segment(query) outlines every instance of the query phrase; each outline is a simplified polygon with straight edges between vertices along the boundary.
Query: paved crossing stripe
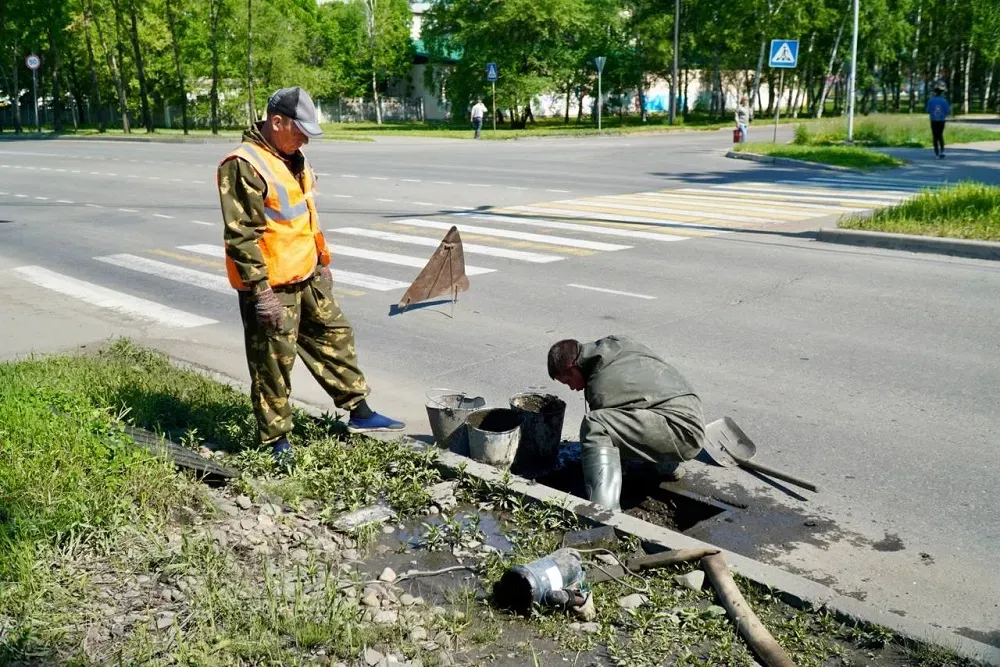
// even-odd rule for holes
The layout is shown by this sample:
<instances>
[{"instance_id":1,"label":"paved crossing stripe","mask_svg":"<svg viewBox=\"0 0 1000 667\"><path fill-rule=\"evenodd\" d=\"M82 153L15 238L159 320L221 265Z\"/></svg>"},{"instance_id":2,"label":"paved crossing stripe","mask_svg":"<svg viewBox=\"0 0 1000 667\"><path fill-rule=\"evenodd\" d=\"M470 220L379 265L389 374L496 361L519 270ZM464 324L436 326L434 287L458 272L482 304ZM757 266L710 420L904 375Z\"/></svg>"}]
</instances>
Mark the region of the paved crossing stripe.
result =
<instances>
[{"instance_id":1,"label":"paved crossing stripe","mask_svg":"<svg viewBox=\"0 0 1000 667\"><path fill-rule=\"evenodd\" d=\"M609 201L603 198L592 200L568 200L557 202L561 205L571 204L578 207L601 209L607 209L677 215L698 219L715 219L728 222L773 222L773 218L760 218L749 216L718 213L695 208L670 208L662 206L650 206L639 204L633 204L621 203L617 200ZM689 221L671 221L663 220L672 224L689 225ZM668 207L670 202L664 202ZM631 198L627 201L636 201Z\"/></svg>"},{"instance_id":2,"label":"paved crossing stripe","mask_svg":"<svg viewBox=\"0 0 1000 667\"><path fill-rule=\"evenodd\" d=\"M189 328L213 324L218 321L189 313L80 280L37 266L25 266L14 269L15 274L27 281L42 287L77 299L83 302L150 322L172 327Z\"/></svg>"},{"instance_id":3,"label":"paved crossing stripe","mask_svg":"<svg viewBox=\"0 0 1000 667\"><path fill-rule=\"evenodd\" d=\"M810 179L806 182L791 180L779 180L775 182L782 185L792 185L831 190L850 192L870 196L879 196L891 194L897 194L903 196L910 196L919 190L899 186L861 185L828 179Z\"/></svg>"},{"instance_id":4,"label":"paved crossing stripe","mask_svg":"<svg viewBox=\"0 0 1000 667\"><path fill-rule=\"evenodd\" d=\"M337 255L366 259L410 267L421 268L427 264L429 257L425 258L411 256L340 245L334 245L331 250L335 259ZM494 269L465 265L466 275L478 275L495 272Z\"/></svg>"},{"instance_id":5,"label":"paved crossing stripe","mask_svg":"<svg viewBox=\"0 0 1000 667\"><path fill-rule=\"evenodd\" d=\"M516 225L522 225L611 236L667 242L684 240L690 237L614 227L608 227L589 225L510 215L460 213L455 215Z\"/></svg>"},{"instance_id":6,"label":"paved crossing stripe","mask_svg":"<svg viewBox=\"0 0 1000 667\"><path fill-rule=\"evenodd\" d=\"M328 232L364 237L398 243L434 247L440 246L440 240L431 238L363 228L344 227L327 229ZM466 243L463 243L464 252L468 254L480 254L535 263L549 263L564 260L562 256L548 255L526 251L520 251Z\"/></svg>"},{"instance_id":7,"label":"paved crossing stripe","mask_svg":"<svg viewBox=\"0 0 1000 667\"><path fill-rule=\"evenodd\" d=\"M631 215L626 215L611 213L583 211L576 211L558 208L553 208L559 204L554 202L543 206L517 206L511 207L512 210L523 211L530 213L571 218L579 218L598 221L638 223L653 227L670 228L677 230L703 230L721 234L732 232L726 228L676 221L665 221L661 219Z\"/></svg>"},{"instance_id":8,"label":"paved crossing stripe","mask_svg":"<svg viewBox=\"0 0 1000 667\"><path fill-rule=\"evenodd\" d=\"M541 234L512 231L476 225L467 225L417 219L390 220L394 224L447 230L454 226L464 233L530 241L600 251L617 251L631 248L632 246L614 244Z\"/></svg>"},{"instance_id":9,"label":"paved crossing stripe","mask_svg":"<svg viewBox=\"0 0 1000 667\"><path fill-rule=\"evenodd\" d=\"M724 193L714 193L715 197L704 195L671 193L642 193L639 199L651 201L667 201L677 205L689 204L693 206L705 206L709 208L726 210L747 211L753 213L766 213L771 214L777 210L788 211L790 215L811 217L817 215L815 211L821 210L828 211L842 210L841 206L817 204L784 202L781 209L776 209L775 204L772 200L738 199Z\"/></svg>"},{"instance_id":10,"label":"paved crossing stripe","mask_svg":"<svg viewBox=\"0 0 1000 667\"><path fill-rule=\"evenodd\" d=\"M409 287L409 283L367 274L351 272L338 269L331 269L335 283L341 283L371 289L375 291L388 291L396 289L405 289ZM224 247L207 244L195 244L197 245L179 246L179 249L200 254L216 257L225 257Z\"/></svg>"},{"instance_id":11,"label":"paved crossing stripe","mask_svg":"<svg viewBox=\"0 0 1000 667\"><path fill-rule=\"evenodd\" d=\"M755 188L743 186L718 185L718 188L734 192L739 192L749 196L758 196L781 195L777 198L795 201L820 202L840 202L856 208L868 209L873 205L885 205L892 202L881 199L861 198L842 193L838 193L827 191L810 191L798 189Z\"/></svg>"},{"instance_id":12,"label":"paved crossing stripe","mask_svg":"<svg viewBox=\"0 0 1000 667\"><path fill-rule=\"evenodd\" d=\"M225 276L210 273L130 254L117 254L99 257L94 259L108 264L178 282L226 294L230 294L234 291Z\"/></svg>"}]
</instances>

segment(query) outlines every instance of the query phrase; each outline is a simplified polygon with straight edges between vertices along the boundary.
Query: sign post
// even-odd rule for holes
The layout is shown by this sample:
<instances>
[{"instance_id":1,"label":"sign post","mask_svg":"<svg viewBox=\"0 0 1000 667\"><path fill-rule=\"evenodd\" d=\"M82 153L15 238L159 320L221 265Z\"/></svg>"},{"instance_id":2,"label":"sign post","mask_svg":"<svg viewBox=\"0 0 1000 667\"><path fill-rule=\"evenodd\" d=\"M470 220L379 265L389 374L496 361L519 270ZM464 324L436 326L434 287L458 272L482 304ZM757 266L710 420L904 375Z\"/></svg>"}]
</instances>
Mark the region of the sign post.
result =
<instances>
[{"instance_id":1,"label":"sign post","mask_svg":"<svg viewBox=\"0 0 1000 667\"><path fill-rule=\"evenodd\" d=\"M37 71L41 64L41 60L39 56L35 54L30 54L25 59L25 64L28 69L32 71L33 77L33 90L34 112L36 131L40 132L39 116L38 111L37 80Z\"/></svg>"},{"instance_id":2,"label":"sign post","mask_svg":"<svg viewBox=\"0 0 1000 667\"><path fill-rule=\"evenodd\" d=\"M495 83L498 77L498 68L496 63L487 63L487 80L491 83L492 89L492 120L493 132L496 133L496 100Z\"/></svg>"},{"instance_id":3,"label":"sign post","mask_svg":"<svg viewBox=\"0 0 1000 667\"><path fill-rule=\"evenodd\" d=\"M602 125L602 72L607 58L603 56L595 57L595 64L598 71L598 94L597 107L598 129L600 132Z\"/></svg>"},{"instance_id":4,"label":"sign post","mask_svg":"<svg viewBox=\"0 0 1000 667\"><path fill-rule=\"evenodd\" d=\"M856 87L856 73L859 15L859 0L853 0L853 30L851 54L851 65L848 86L848 118L847 143L853 143L854 116L855 109Z\"/></svg>"},{"instance_id":5,"label":"sign post","mask_svg":"<svg viewBox=\"0 0 1000 667\"><path fill-rule=\"evenodd\" d=\"M769 67L780 69L778 92L775 102L775 120L773 142L776 143L782 97L784 92L783 83L783 77L784 69L796 68L799 45L798 40L773 39L771 43L769 62Z\"/></svg>"}]
</instances>

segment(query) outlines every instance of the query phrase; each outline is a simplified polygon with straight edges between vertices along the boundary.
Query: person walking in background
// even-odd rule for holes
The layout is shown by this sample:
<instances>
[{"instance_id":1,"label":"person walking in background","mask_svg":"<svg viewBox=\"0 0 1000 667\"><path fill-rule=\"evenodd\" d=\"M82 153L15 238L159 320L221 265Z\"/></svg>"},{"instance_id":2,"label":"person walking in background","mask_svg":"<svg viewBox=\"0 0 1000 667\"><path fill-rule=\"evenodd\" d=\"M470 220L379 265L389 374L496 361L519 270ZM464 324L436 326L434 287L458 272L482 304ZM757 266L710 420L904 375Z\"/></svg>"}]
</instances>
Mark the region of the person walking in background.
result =
<instances>
[{"instance_id":1,"label":"person walking in background","mask_svg":"<svg viewBox=\"0 0 1000 667\"><path fill-rule=\"evenodd\" d=\"M471 113L471 121L475 130L475 140L480 138L484 115L488 109L486 107L482 102L481 98L477 98L477 102L473 107Z\"/></svg>"},{"instance_id":2,"label":"person walking in background","mask_svg":"<svg viewBox=\"0 0 1000 667\"><path fill-rule=\"evenodd\" d=\"M740 144L746 143L749 125L752 120L753 112L749 104L748 96L744 95L741 98L735 113L735 120L740 132Z\"/></svg>"},{"instance_id":3,"label":"person walking in background","mask_svg":"<svg viewBox=\"0 0 1000 667\"><path fill-rule=\"evenodd\" d=\"M933 138L934 151L938 159L943 159L945 156L944 152L945 146L943 136L946 119L951 113L951 108L949 103L942 95L942 88L938 86L934 88L934 96L929 99L926 106L926 110L930 117L930 121Z\"/></svg>"}]
</instances>

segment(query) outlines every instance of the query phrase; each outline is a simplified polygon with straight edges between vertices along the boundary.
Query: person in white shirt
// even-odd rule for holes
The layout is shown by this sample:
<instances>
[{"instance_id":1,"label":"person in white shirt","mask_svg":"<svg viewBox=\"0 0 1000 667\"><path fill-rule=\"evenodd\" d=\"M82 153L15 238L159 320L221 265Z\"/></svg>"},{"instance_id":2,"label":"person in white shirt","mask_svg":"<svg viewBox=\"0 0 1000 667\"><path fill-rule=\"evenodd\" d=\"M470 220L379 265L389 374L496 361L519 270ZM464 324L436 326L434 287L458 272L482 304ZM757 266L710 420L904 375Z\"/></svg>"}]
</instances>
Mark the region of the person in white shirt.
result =
<instances>
[{"instance_id":1,"label":"person in white shirt","mask_svg":"<svg viewBox=\"0 0 1000 667\"><path fill-rule=\"evenodd\" d=\"M482 102L481 98L477 98L477 103L472 107L471 114L471 121L475 130L475 139L479 139L482 127L484 115L488 109L486 107Z\"/></svg>"}]
</instances>

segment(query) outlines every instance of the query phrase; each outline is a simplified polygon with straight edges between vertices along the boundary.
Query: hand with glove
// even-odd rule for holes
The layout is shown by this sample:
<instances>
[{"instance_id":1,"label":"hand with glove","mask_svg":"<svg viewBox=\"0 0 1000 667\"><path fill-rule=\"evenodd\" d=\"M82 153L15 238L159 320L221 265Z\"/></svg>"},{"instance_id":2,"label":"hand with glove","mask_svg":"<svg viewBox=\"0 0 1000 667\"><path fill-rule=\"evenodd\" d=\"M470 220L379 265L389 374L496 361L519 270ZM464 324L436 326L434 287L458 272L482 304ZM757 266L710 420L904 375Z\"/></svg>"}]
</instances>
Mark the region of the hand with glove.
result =
<instances>
[{"instance_id":1,"label":"hand with glove","mask_svg":"<svg viewBox=\"0 0 1000 667\"><path fill-rule=\"evenodd\" d=\"M324 265L319 265L318 271L318 275L324 280L332 284L333 280L331 271L329 267Z\"/></svg>"},{"instance_id":2,"label":"hand with glove","mask_svg":"<svg viewBox=\"0 0 1000 667\"><path fill-rule=\"evenodd\" d=\"M266 329L270 331L276 331L280 328L283 317L283 307L280 300L270 287L266 282L262 289L255 290L255 311L258 322Z\"/></svg>"}]
</instances>

